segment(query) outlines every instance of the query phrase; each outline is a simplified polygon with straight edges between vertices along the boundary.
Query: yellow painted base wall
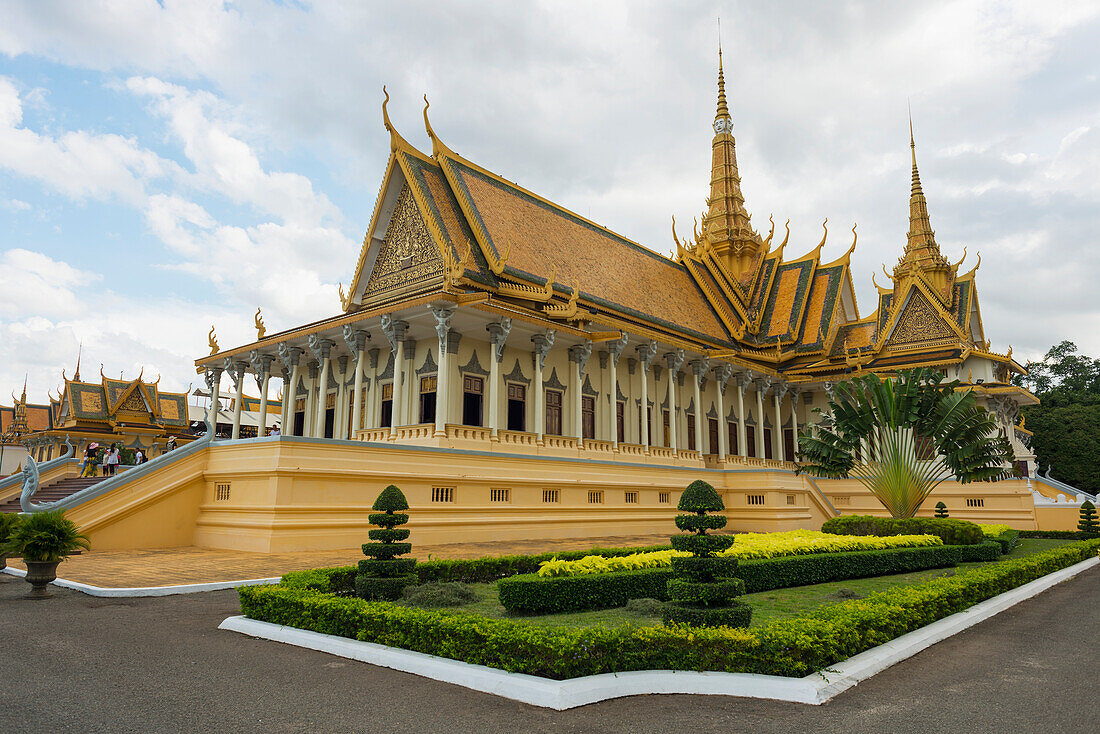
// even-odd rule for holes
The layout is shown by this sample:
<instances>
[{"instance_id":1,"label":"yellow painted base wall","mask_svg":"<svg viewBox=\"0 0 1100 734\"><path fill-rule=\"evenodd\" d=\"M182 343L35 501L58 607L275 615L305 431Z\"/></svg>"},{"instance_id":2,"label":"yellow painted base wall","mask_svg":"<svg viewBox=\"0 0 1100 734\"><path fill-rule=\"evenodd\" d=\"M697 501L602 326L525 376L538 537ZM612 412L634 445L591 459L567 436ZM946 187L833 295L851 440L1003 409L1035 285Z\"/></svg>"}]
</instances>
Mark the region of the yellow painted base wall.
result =
<instances>
[{"instance_id":1,"label":"yellow painted base wall","mask_svg":"<svg viewBox=\"0 0 1100 734\"><path fill-rule=\"evenodd\" d=\"M1047 530L1077 531L1080 520L1080 508L1076 506L1056 507L1046 507L1040 506L1035 508L1035 512L1040 529Z\"/></svg>"},{"instance_id":2,"label":"yellow painted base wall","mask_svg":"<svg viewBox=\"0 0 1100 734\"><path fill-rule=\"evenodd\" d=\"M887 515L886 509L854 480L812 480L775 467L712 469L445 450L411 446L314 441L284 437L215 445L70 510L69 515L90 536L94 550L195 546L266 553L356 548L368 538L370 506L386 484L398 484L409 499L413 542L429 544L672 533L680 491L695 478L709 481L723 494L730 530L771 531L817 527L836 513ZM944 483L921 508L920 515L931 515L936 501L944 500L952 518L1002 523L1021 529L1048 528L1035 509L1025 481L970 484Z\"/></svg>"}]
</instances>

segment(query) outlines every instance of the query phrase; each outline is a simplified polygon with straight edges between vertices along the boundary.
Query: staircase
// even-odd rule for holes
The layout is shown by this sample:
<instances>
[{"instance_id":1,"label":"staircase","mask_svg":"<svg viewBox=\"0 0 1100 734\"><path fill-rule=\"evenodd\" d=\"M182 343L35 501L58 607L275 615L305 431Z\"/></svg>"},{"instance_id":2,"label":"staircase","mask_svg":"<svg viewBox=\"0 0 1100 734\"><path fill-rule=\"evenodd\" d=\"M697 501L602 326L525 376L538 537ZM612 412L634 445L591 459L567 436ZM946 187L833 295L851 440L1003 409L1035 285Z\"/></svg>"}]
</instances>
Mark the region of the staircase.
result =
<instances>
[{"instance_id":1,"label":"staircase","mask_svg":"<svg viewBox=\"0 0 1100 734\"><path fill-rule=\"evenodd\" d=\"M46 502L52 502L69 496L109 477L96 476L87 478L67 477L39 487L38 491L31 497L32 501L41 503ZM18 494L9 500L0 504L0 513L16 513L21 512L20 500Z\"/></svg>"}]
</instances>

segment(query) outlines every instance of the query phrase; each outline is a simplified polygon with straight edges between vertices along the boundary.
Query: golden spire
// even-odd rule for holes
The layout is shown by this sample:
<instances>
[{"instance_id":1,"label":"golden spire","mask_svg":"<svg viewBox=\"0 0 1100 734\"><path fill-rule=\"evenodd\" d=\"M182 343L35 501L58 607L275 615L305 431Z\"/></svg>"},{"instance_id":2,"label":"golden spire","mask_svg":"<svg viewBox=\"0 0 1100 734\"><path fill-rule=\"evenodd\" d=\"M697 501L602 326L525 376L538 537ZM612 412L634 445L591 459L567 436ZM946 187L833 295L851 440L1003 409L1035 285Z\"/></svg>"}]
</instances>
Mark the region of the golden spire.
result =
<instances>
[{"instance_id":1,"label":"golden spire","mask_svg":"<svg viewBox=\"0 0 1100 734\"><path fill-rule=\"evenodd\" d=\"M730 117L726 99L722 58L721 43L719 39L719 63L718 86L718 102L715 120Z\"/></svg>"},{"instance_id":2,"label":"golden spire","mask_svg":"<svg viewBox=\"0 0 1100 734\"><path fill-rule=\"evenodd\" d=\"M932 284L944 305L950 307L954 298L953 287L956 268L942 254L934 238L934 231L931 227L926 200L922 188L916 160L911 110L909 115L912 174L910 205L910 221L904 253L894 270L895 288L900 277L907 273L919 271L924 275L926 281Z\"/></svg>"},{"instance_id":3,"label":"golden spire","mask_svg":"<svg viewBox=\"0 0 1100 734\"><path fill-rule=\"evenodd\" d=\"M934 233L931 227L927 207L927 203L922 190L915 153L915 138L913 132L912 116L910 111L909 119L911 139L912 176L910 206L910 223L906 251L918 247L926 247L938 249L934 240Z\"/></svg>"},{"instance_id":4,"label":"golden spire","mask_svg":"<svg viewBox=\"0 0 1100 734\"><path fill-rule=\"evenodd\" d=\"M706 247L728 271L734 281L740 282L747 271L751 270L759 252L766 249L760 237L751 227L750 216L744 207L744 198L741 191L731 119L726 99L722 53L719 46L718 98L717 113L713 126L715 134L712 143L712 173L708 209L703 219L703 232L697 238L697 244L705 239Z\"/></svg>"},{"instance_id":5,"label":"golden spire","mask_svg":"<svg viewBox=\"0 0 1100 734\"><path fill-rule=\"evenodd\" d=\"M82 340L78 347L78 357L74 374L73 381L80 381L80 365L82 353Z\"/></svg>"}]
</instances>

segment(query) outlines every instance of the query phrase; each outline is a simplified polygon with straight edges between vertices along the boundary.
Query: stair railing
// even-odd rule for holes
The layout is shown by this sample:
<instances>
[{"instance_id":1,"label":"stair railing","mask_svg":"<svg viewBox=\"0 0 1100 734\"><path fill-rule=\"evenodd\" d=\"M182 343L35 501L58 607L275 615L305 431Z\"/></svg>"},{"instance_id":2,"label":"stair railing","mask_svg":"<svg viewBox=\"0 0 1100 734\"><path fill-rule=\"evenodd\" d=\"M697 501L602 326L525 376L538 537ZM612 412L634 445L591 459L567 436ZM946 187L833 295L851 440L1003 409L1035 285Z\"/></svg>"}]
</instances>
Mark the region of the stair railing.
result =
<instances>
[{"instance_id":1,"label":"stair railing","mask_svg":"<svg viewBox=\"0 0 1100 734\"><path fill-rule=\"evenodd\" d=\"M213 442L215 431L208 414L205 420L206 432L202 437L182 447L163 454L113 477L108 478L76 492L69 496L52 502L34 503L29 498L37 491L39 470L32 458L23 472L24 484L20 499L21 508L26 513L69 509L147 475L198 452Z\"/></svg>"},{"instance_id":2,"label":"stair railing","mask_svg":"<svg viewBox=\"0 0 1100 734\"><path fill-rule=\"evenodd\" d=\"M27 463L19 474L15 474L0 480L0 495L5 490L15 486L26 481L28 467L33 463L35 476L40 472L50 470L72 459L75 449L67 434L64 441L67 448L63 454L54 459L38 464L34 460L32 455L28 454Z\"/></svg>"}]
</instances>

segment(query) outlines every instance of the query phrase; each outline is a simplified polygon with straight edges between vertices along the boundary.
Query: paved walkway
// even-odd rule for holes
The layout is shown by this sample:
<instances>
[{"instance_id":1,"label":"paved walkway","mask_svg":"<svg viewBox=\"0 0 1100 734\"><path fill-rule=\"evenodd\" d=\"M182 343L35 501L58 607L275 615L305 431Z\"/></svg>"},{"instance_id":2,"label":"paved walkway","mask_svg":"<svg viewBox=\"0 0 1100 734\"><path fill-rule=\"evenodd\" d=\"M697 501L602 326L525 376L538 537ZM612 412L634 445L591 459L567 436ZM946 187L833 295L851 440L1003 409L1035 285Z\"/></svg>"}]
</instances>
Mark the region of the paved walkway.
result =
<instances>
[{"instance_id":1,"label":"paved walkway","mask_svg":"<svg viewBox=\"0 0 1100 734\"><path fill-rule=\"evenodd\" d=\"M293 570L354 564L363 557L359 550L323 551L277 554L267 554L185 547L166 549L127 551L95 551L71 557L59 566L58 575L62 578L102 587L146 587L276 577ZM656 535L469 543L428 546L414 546L412 555L421 560L470 558L515 554L525 554L606 547L642 546L668 543L668 534ZM9 566L26 569L18 559L9 559Z\"/></svg>"},{"instance_id":2,"label":"paved walkway","mask_svg":"<svg viewBox=\"0 0 1100 734\"><path fill-rule=\"evenodd\" d=\"M238 611L233 591L149 599L97 599L59 588L48 602L22 600L28 585L18 580L0 581L0 622L4 635L0 656L0 731L10 734L37 732L365 732L477 732L483 734L530 732L755 732L889 732L893 734L1041 732L1045 734L1096 731L1096 660L1100 652L1100 569L1093 569L923 652L820 706L720 697L654 695L615 700L563 712L545 710L410 675L216 629L223 618Z\"/></svg>"}]
</instances>

